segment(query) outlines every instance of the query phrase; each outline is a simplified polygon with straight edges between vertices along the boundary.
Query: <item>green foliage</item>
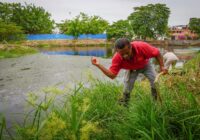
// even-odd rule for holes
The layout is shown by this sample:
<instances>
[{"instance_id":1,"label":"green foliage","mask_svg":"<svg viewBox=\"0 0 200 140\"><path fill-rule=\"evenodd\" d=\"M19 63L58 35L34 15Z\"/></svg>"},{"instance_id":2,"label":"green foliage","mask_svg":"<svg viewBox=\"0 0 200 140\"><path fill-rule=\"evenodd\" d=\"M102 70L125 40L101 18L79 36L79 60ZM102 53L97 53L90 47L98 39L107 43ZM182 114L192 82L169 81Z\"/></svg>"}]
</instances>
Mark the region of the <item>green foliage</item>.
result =
<instances>
[{"instance_id":1,"label":"green foliage","mask_svg":"<svg viewBox=\"0 0 200 140\"><path fill-rule=\"evenodd\" d=\"M66 20L62 23L57 25L60 28L61 32L66 34L74 36L74 39L76 39L82 34L96 34L103 33L107 27L108 26L108 22L100 17L98 16L93 16L89 17L89 16L83 13L81 13L73 19L71 20Z\"/></svg>"},{"instance_id":2,"label":"green foliage","mask_svg":"<svg viewBox=\"0 0 200 140\"><path fill-rule=\"evenodd\" d=\"M82 32L85 34L96 34L103 33L107 27L108 26L108 22L100 17L98 16L93 16L89 17L89 16L83 13L79 14L82 16L83 28L84 31Z\"/></svg>"},{"instance_id":3,"label":"green foliage","mask_svg":"<svg viewBox=\"0 0 200 140\"><path fill-rule=\"evenodd\" d=\"M19 4L13 4L15 3L10 4L8 3L4 3L0 2L0 19L4 21L5 22L10 22L13 15L14 9L12 8L16 7L19 7Z\"/></svg>"},{"instance_id":4,"label":"green foliage","mask_svg":"<svg viewBox=\"0 0 200 140\"><path fill-rule=\"evenodd\" d=\"M4 130L6 127L6 121L5 117L1 114L0 115L0 140L4 139L3 138L3 134Z\"/></svg>"},{"instance_id":5,"label":"green foliage","mask_svg":"<svg viewBox=\"0 0 200 140\"><path fill-rule=\"evenodd\" d=\"M133 30L128 20L120 20L116 22L115 22L107 28L107 38L110 39L115 38L115 39L119 38L124 37L131 39L133 36L134 35Z\"/></svg>"},{"instance_id":6,"label":"green foliage","mask_svg":"<svg viewBox=\"0 0 200 140\"><path fill-rule=\"evenodd\" d=\"M47 12L41 7L36 7L36 6L32 4L28 4L22 5L19 3L2 3L1 1L0 6L0 19L1 19L5 22L12 22L19 26L21 26L25 32L25 33L30 34L34 34L51 33L53 28L54 22L54 21L50 19L51 14Z\"/></svg>"},{"instance_id":7,"label":"green foliage","mask_svg":"<svg viewBox=\"0 0 200 140\"><path fill-rule=\"evenodd\" d=\"M25 35L24 35L22 30L21 27L16 25L17 24L11 23L7 23L0 20L0 41L5 41L16 40L14 41L19 40L21 40L25 38Z\"/></svg>"},{"instance_id":8,"label":"green foliage","mask_svg":"<svg viewBox=\"0 0 200 140\"><path fill-rule=\"evenodd\" d=\"M135 34L143 39L146 39L147 37L151 38L155 38L159 35L161 36L166 35L167 31L168 20L170 12L170 9L164 4L148 4L148 5L134 8L135 11L129 15L128 20L130 20L133 30Z\"/></svg>"},{"instance_id":9,"label":"green foliage","mask_svg":"<svg viewBox=\"0 0 200 140\"><path fill-rule=\"evenodd\" d=\"M64 23L56 23L56 25L59 29L61 34L62 33L63 34L67 32L68 20L64 20L66 21L61 21Z\"/></svg>"},{"instance_id":10,"label":"green foliage","mask_svg":"<svg viewBox=\"0 0 200 140\"><path fill-rule=\"evenodd\" d=\"M64 33L68 35L71 35L75 38L73 39L78 39L79 35L83 34L83 22L82 24L80 15L76 16L74 19L70 20L65 20L65 21L61 27L60 29L64 31L61 32L65 31ZM65 26L67 27L64 27Z\"/></svg>"},{"instance_id":11,"label":"green foliage","mask_svg":"<svg viewBox=\"0 0 200 140\"><path fill-rule=\"evenodd\" d=\"M191 18L189 24L189 28L200 36L200 18Z\"/></svg>"},{"instance_id":12,"label":"green foliage","mask_svg":"<svg viewBox=\"0 0 200 140\"><path fill-rule=\"evenodd\" d=\"M189 61L184 65L184 69L186 72L191 71L196 72L196 73L200 72L200 52L194 57L196 58L192 59Z\"/></svg>"}]
</instances>

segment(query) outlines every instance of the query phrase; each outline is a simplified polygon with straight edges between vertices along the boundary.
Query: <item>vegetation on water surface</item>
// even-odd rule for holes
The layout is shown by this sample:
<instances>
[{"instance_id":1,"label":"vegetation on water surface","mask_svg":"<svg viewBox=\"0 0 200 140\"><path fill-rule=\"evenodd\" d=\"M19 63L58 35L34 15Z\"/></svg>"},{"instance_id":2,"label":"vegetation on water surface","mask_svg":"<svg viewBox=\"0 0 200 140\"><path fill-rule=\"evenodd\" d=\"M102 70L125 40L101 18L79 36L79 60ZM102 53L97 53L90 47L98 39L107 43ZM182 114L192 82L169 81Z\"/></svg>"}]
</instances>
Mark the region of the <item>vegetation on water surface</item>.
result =
<instances>
[{"instance_id":1,"label":"vegetation on water surface","mask_svg":"<svg viewBox=\"0 0 200 140\"><path fill-rule=\"evenodd\" d=\"M5 58L10 58L17 57L29 54L37 53L38 51L37 49L25 46L21 46L21 45L13 47L8 47L10 46L5 45L6 47L0 49L0 59Z\"/></svg>"}]
</instances>

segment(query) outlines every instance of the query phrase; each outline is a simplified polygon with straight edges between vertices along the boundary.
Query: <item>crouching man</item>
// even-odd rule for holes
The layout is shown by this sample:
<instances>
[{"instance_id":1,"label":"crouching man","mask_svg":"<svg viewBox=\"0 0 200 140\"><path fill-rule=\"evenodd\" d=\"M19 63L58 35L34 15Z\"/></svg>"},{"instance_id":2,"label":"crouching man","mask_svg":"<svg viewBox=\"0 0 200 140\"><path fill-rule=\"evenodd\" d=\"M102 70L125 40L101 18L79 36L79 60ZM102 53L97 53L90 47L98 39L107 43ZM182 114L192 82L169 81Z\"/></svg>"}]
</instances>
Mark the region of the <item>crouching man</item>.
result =
<instances>
[{"instance_id":1,"label":"crouching man","mask_svg":"<svg viewBox=\"0 0 200 140\"><path fill-rule=\"evenodd\" d=\"M179 59L173 52L169 52L166 50L165 49L165 54L163 56L165 69L166 68L168 71L174 69L176 64Z\"/></svg>"},{"instance_id":2,"label":"crouching man","mask_svg":"<svg viewBox=\"0 0 200 140\"><path fill-rule=\"evenodd\" d=\"M155 87L154 82L156 75L155 69L153 67L150 63L149 60L150 58L155 57L158 62L160 66L160 70L165 73L167 73L167 71L164 67L163 60L158 49L145 42L139 41L137 41L129 42L129 40L125 38L120 38L115 42L115 46L116 52L113 57L112 59L112 63L109 69L105 68L104 66L100 64L99 60L95 57L91 57L91 63L100 69L104 74L112 79L114 79L118 74L121 68L122 69L126 69L124 80L124 84L123 97L121 101L124 105L128 105L127 104L130 99L130 94L134 86L135 80L136 80L139 73L141 73L145 75L148 79L150 83L151 87L151 93L154 99L157 100L157 93Z\"/></svg>"}]
</instances>

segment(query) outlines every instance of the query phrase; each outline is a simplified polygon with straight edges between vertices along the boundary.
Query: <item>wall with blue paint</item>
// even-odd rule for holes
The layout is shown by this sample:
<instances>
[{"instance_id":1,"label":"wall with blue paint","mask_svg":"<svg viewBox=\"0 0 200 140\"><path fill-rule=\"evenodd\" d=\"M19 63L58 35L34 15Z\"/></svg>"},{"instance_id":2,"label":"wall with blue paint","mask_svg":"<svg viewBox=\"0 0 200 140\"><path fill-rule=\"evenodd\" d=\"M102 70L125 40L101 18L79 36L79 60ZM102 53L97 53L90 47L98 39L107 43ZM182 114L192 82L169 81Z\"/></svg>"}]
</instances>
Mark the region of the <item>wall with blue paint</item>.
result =
<instances>
[{"instance_id":1,"label":"wall with blue paint","mask_svg":"<svg viewBox=\"0 0 200 140\"><path fill-rule=\"evenodd\" d=\"M73 36L62 34L36 34L34 35L27 35L27 39L30 40L49 40L64 39L69 39L69 40L73 39ZM80 35L78 39L106 39L107 37L107 35L105 34L96 34L94 35L90 34L88 35Z\"/></svg>"}]
</instances>

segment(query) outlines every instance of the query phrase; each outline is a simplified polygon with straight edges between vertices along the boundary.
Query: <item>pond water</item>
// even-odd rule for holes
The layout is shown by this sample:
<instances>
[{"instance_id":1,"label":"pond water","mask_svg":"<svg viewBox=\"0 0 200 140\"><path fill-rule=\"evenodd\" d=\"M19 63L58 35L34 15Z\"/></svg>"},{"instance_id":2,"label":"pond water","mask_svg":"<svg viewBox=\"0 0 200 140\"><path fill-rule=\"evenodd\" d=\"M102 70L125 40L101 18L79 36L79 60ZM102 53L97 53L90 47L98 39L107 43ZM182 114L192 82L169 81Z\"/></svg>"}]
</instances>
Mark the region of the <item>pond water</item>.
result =
<instances>
[{"instance_id":1,"label":"pond water","mask_svg":"<svg viewBox=\"0 0 200 140\"><path fill-rule=\"evenodd\" d=\"M55 48L50 48L42 49L40 50L42 54L49 55L71 55L88 56L94 56L106 58L111 58L114 52L114 49L111 47L53 47ZM179 57L181 63L182 62L191 59L196 53L200 51L200 47L197 46L185 48L185 47L178 46L174 47L175 46L170 46L169 49L173 52ZM158 47L163 55L164 52L164 48L162 47Z\"/></svg>"},{"instance_id":2,"label":"pond water","mask_svg":"<svg viewBox=\"0 0 200 140\"><path fill-rule=\"evenodd\" d=\"M40 50L42 54L49 55L72 55L77 56L75 55L82 56L93 56L107 58L111 58L114 52L114 51L113 47L55 47L53 48L48 48ZM179 57L179 61L177 62L175 67L177 68L181 68L185 62L186 61L192 59L195 55L196 53L200 51L200 47L196 46L192 47L186 47L188 48L181 46L169 46L168 49L173 52ZM159 48L161 53L163 54L165 49L161 46L157 48ZM159 67L159 66L157 65L155 66L158 71ZM151 61L153 61L152 59Z\"/></svg>"},{"instance_id":3,"label":"pond water","mask_svg":"<svg viewBox=\"0 0 200 140\"><path fill-rule=\"evenodd\" d=\"M106 57L107 58L112 56L113 49L110 47L56 47L52 48L49 48L40 50L41 52L41 53L49 55L74 55L85 56L89 56Z\"/></svg>"}]
</instances>

